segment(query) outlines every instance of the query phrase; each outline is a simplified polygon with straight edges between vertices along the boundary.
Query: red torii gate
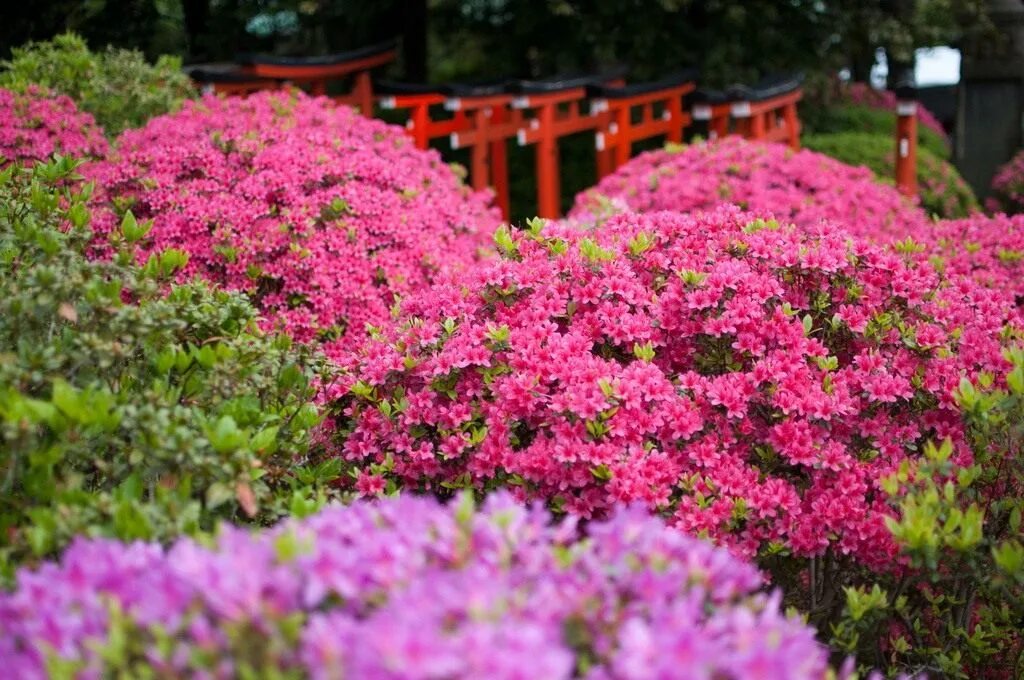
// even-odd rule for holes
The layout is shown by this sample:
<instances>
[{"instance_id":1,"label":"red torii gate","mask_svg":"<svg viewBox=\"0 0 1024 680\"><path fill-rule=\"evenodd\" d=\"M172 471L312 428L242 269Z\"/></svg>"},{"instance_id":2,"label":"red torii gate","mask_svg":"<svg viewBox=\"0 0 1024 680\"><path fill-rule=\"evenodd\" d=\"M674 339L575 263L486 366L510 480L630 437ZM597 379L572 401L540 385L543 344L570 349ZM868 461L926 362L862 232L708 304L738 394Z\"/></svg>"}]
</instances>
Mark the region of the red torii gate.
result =
<instances>
[{"instance_id":1,"label":"red torii gate","mask_svg":"<svg viewBox=\"0 0 1024 680\"><path fill-rule=\"evenodd\" d=\"M373 82L374 89L378 104L384 110L408 110L408 119L405 125L406 132L412 137L417 148L426 149L431 141L438 138L447 138L457 130L466 128L470 123L463 111L455 111L453 116L434 120L430 111L442 107L448 98L443 87L432 85L408 83L378 79Z\"/></svg>"},{"instance_id":2,"label":"red torii gate","mask_svg":"<svg viewBox=\"0 0 1024 680\"><path fill-rule=\"evenodd\" d=\"M730 87L726 93L731 102L731 115L736 121L737 132L748 139L765 141L784 142L794 149L800 149L800 124L796 106L802 97L803 74L783 74L765 77L753 86L737 85Z\"/></svg>"},{"instance_id":3,"label":"red torii gate","mask_svg":"<svg viewBox=\"0 0 1024 680\"><path fill-rule=\"evenodd\" d=\"M506 220L510 214L510 208L507 151L507 140L516 135L522 124L522 114L510 108L512 96L506 92L506 83L462 86L454 88L445 103L445 108L456 113L462 112L470 122L468 126L453 131L450 136L450 142L453 149L470 148L470 180L474 189L493 187L498 205Z\"/></svg>"},{"instance_id":4,"label":"red torii gate","mask_svg":"<svg viewBox=\"0 0 1024 680\"><path fill-rule=\"evenodd\" d=\"M419 148L427 148L431 140L447 137L453 149L469 148L471 156L469 171L471 187L478 190L493 187L499 207L506 219L509 213L508 177L506 139L515 136L521 123L520 113L509 108L513 96L507 93L505 81L481 83L454 83L443 85L426 85L377 80L376 86L383 96L378 98L383 109L408 109L410 116L405 128ZM437 111L440 104L449 114L442 118L432 117L431 110Z\"/></svg>"},{"instance_id":5,"label":"red torii gate","mask_svg":"<svg viewBox=\"0 0 1024 680\"><path fill-rule=\"evenodd\" d=\"M604 177L628 161L632 155L632 144L663 135L668 142L679 143L683 142L683 130L692 123L691 115L684 108L684 98L694 91L697 74L696 69L687 69L655 81L623 86L593 85L588 87L592 113L608 112L610 120L596 135L596 145L598 153L608 151L610 162L598 163L598 178ZM655 106L659 106L663 109L660 117L655 116ZM634 114L638 114L638 120L634 121Z\"/></svg>"},{"instance_id":6,"label":"red torii gate","mask_svg":"<svg viewBox=\"0 0 1024 680\"><path fill-rule=\"evenodd\" d=\"M560 215L559 139L585 131L595 131L598 177L603 177L631 158L633 143L662 135L670 142L682 142L684 130L695 120L706 121L712 138L730 134L730 129L752 140L785 141L799 149L800 126L796 106L801 96L802 76L775 76L763 79L752 87L734 86L727 91L695 90L696 70L683 70L660 80L626 86L619 74L434 86L371 80L370 71L395 59L395 43L388 42L338 54L306 58L251 56L241 58L243 66L206 65L189 69L190 75L208 91L242 95L291 83L305 86L314 94L326 94L327 82L353 76L352 91L335 99L357 107L366 115L372 115L375 93L382 108L409 110L406 130L418 148L427 148L432 140L447 136L453 149L470 148L470 183L477 190L493 186L497 203L506 219L509 215L507 140L515 136L521 146L536 145L537 215L554 219ZM593 100L587 114L580 107L587 98ZM655 107L661 107L661 117L655 115ZM687 112L686 99L693 107ZM450 113L437 115L442 108Z\"/></svg>"},{"instance_id":7,"label":"red torii gate","mask_svg":"<svg viewBox=\"0 0 1024 680\"><path fill-rule=\"evenodd\" d=\"M238 65L232 70L193 69L192 73L198 71L214 91L232 94L247 94L260 89L273 89L286 82L307 88L313 95L326 95L328 82L352 77L353 81L349 93L334 97L337 101L356 107L366 116L372 116L374 102L371 69L393 62L396 55L396 41L390 41L345 52L316 57L282 57L270 55L240 55L235 59Z\"/></svg>"},{"instance_id":8,"label":"red torii gate","mask_svg":"<svg viewBox=\"0 0 1024 680\"><path fill-rule=\"evenodd\" d=\"M569 135L606 128L611 117L608 112L583 113L581 105L587 97L587 88L593 85L606 84L622 86L623 81L621 72L599 76L588 75L540 80L524 80L514 83L513 89L517 96L512 100L512 107L523 112L523 124L515 135L520 146L536 144L535 156L538 216L552 219L560 217L560 159L558 143L561 138ZM611 165L610 155L607 150L598 151L597 162L599 169Z\"/></svg>"}]
</instances>

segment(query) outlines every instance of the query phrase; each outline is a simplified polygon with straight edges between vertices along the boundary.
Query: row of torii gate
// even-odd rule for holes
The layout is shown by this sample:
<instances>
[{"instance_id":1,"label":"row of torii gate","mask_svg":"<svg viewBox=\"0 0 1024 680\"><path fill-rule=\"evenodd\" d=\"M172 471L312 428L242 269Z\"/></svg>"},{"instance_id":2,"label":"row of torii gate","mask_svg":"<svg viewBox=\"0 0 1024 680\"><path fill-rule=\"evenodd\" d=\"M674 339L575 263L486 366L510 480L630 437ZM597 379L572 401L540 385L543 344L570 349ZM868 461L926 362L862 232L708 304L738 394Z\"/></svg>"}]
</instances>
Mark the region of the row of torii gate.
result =
<instances>
[{"instance_id":1,"label":"row of torii gate","mask_svg":"<svg viewBox=\"0 0 1024 680\"><path fill-rule=\"evenodd\" d=\"M520 146L535 146L537 215L546 218L560 217L560 169L559 142L563 137L588 132L594 133L597 176L602 178L629 160L635 143L658 138L680 144L691 125L711 139L735 133L748 139L787 144L798 150L801 126L796 107L802 96L802 75L788 74L767 77L752 86L739 85L723 90L698 89L696 69L684 69L654 81L626 84L622 73L493 82L425 85L373 79L372 70L395 61L395 43L385 43L334 55L298 58L257 55L240 56L235 64L191 67L189 75L207 91L239 96L292 84L321 96L331 81L349 81L348 93L333 97L371 117L376 107L407 112L406 131L423 150L435 139L447 138L452 148L470 150L470 184L476 189L493 188L497 204L507 220L510 213L507 143L514 138ZM901 93L897 147L897 184L904 193L916 195L916 108L907 89Z\"/></svg>"}]
</instances>

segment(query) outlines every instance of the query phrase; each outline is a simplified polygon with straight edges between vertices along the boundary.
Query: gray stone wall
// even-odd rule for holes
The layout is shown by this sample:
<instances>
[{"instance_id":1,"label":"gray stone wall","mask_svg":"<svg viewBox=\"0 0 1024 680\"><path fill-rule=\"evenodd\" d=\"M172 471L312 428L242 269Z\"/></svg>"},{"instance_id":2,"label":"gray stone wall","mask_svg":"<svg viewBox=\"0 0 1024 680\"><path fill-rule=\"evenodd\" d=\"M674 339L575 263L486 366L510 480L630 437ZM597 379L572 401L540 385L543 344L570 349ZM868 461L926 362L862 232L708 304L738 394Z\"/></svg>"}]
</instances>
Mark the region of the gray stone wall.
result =
<instances>
[{"instance_id":1,"label":"gray stone wall","mask_svg":"<svg viewBox=\"0 0 1024 680\"><path fill-rule=\"evenodd\" d=\"M989 0L991 18L1001 35L980 37L970 40L962 47L961 78L959 92L955 156L956 165L966 180L980 197L987 195L992 177L999 165L1010 159L1024 144L1024 34L1024 3L1020 0Z\"/></svg>"}]
</instances>

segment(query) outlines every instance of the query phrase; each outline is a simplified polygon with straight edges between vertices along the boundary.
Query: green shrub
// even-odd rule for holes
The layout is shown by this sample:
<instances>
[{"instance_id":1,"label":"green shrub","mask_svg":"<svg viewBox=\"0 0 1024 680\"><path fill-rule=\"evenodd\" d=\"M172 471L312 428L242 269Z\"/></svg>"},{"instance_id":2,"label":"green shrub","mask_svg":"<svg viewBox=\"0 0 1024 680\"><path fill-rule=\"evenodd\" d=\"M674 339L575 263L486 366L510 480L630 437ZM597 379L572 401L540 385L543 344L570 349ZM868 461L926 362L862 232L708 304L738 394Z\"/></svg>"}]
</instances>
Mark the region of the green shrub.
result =
<instances>
[{"instance_id":1,"label":"green shrub","mask_svg":"<svg viewBox=\"0 0 1024 680\"><path fill-rule=\"evenodd\" d=\"M959 218L979 209L978 202L972 191L952 165L926 148L919 146L917 177L921 206L928 212L943 218ZM880 180L890 184L894 184L895 139L891 136L869 133L848 132L844 133L807 135L801 141L806 148L823 153L851 165L863 165L872 170Z\"/></svg>"},{"instance_id":2,"label":"green shrub","mask_svg":"<svg viewBox=\"0 0 1024 680\"><path fill-rule=\"evenodd\" d=\"M869 587L847 587L844 614L832 629L834 647L843 652L858 652L858 658L897 671L925 672L930 677L1024 677L1024 535L1021 528L1024 509L1024 350L1014 349L1007 353L1014 366L1002 382L983 375L976 385L964 379L955 397L963 413L974 456L972 464L960 467L951 461L952 445L928 446L923 459L913 464L905 463L882 484L898 510L898 518L888 522L907 560L908 570Z\"/></svg>"},{"instance_id":3,"label":"green shrub","mask_svg":"<svg viewBox=\"0 0 1024 680\"><path fill-rule=\"evenodd\" d=\"M806 134L819 135L838 133L855 133L874 134L884 136L894 145L895 137L896 115L892 111L855 105L844 105L824 108L803 107L800 111ZM945 139L933 130L918 123L918 137L919 149L925 149L939 159L948 159L951 151Z\"/></svg>"},{"instance_id":4,"label":"green shrub","mask_svg":"<svg viewBox=\"0 0 1024 680\"><path fill-rule=\"evenodd\" d=\"M155 65L150 65L140 52L109 47L104 52L92 53L83 40L74 34L63 34L47 42L31 43L13 50L11 60L3 63L0 69L0 87L22 92L31 84L37 84L71 97L80 108L92 114L110 137L115 136L127 128L138 127L154 116L177 110L184 99L196 96L196 90L181 69L180 58L162 55Z\"/></svg>"},{"instance_id":5,"label":"green shrub","mask_svg":"<svg viewBox=\"0 0 1024 680\"><path fill-rule=\"evenodd\" d=\"M293 345L287 337L266 335L257 328L254 308L239 294L212 290L201 284L169 286L170 275L184 263L184 254L171 250L154 255L142 266L135 264L131 245L148 230L128 216L112 242L113 258L98 261L85 256L91 240L86 202L91 189L75 177L77 162L62 158L27 169L13 165L0 172L0 557L0 572L25 559L50 554L78 534L157 539L210 529L219 518L263 522L289 512L305 513L317 505L318 482L331 477L333 467L307 469L311 436L321 417L314 399L329 375L323 361L308 348Z\"/></svg>"}]
</instances>

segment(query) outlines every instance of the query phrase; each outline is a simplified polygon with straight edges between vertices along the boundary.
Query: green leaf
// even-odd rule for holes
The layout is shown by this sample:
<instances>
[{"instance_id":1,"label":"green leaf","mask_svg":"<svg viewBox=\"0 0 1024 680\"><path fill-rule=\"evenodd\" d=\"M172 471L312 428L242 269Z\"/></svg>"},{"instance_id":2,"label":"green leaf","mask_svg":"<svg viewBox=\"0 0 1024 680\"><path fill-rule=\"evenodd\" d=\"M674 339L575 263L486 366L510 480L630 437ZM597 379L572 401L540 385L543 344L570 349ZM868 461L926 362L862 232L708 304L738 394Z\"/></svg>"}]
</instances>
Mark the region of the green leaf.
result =
<instances>
[{"instance_id":1,"label":"green leaf","mask_svg":"<svg viewBox=\"0 0 1024 680\"><path fill-rule=\"evenodd\" d=\"M153 224L152 220L148 220L140 225L132 213L129 209L126 213L121 223L121 232L125 239L129 243L134 243L139 241L147 235L152 228Z\"/></svg>"}]
</instances>

